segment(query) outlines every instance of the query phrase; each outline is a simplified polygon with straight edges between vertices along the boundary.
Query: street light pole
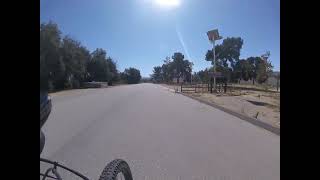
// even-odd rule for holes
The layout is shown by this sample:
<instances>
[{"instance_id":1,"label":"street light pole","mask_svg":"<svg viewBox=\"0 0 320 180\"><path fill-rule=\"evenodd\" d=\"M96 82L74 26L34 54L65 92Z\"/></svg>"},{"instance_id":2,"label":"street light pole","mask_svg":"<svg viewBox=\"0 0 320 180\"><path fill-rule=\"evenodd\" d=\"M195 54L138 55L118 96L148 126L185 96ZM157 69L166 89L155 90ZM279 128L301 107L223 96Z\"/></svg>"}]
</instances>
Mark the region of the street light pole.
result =
<instances>
[{"instance_id":1,"label":"street light pole","mask_svg":"<svg viewBox=\"0 0 320 180\"><path fill-rule=\"evenodd\" d=\"M214 65L213 70L214 70L213 74L214 86L214 91L216 91L216 75L217 77L216 70L216 64L215 47L215 40L219 40L223 38L219 35L218 29L213 29L215 30L208 31L207 34L209 40L213 43L213 47L212 51L213 55L213 67Z\"/></svg>"},{"instance_id":2,"label":"street light pole","mask_svg":"<svg viewBox=\"0 0 320 180\"><path fill-rule=\"evenodd\" d=\"M215 75L216 73L216 63L215 48L215 40L213 40L213 62L214 68L213 69ZM214 91L216 91L216 77L214 74Z\"/></svg>"}]
</instances>

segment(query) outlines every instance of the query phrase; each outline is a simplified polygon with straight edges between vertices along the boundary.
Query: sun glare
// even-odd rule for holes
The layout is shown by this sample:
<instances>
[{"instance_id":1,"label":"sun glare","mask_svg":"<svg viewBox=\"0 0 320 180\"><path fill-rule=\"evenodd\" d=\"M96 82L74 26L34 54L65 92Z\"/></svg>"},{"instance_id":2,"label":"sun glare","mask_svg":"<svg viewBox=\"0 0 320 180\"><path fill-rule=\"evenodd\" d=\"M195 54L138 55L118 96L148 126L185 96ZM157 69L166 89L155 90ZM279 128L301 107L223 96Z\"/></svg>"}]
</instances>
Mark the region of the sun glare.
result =
<instances>
[{"instance_id":1,"label":"sun glare","mask_svg":"<svg viewBox=\"0 0 320 180\"><path fill-rule=\"evenodd\" d=\"M160 6L165 7L178 7L180 4L180 0L155 0L155 3Z\"/></svg>"}]
</instances>

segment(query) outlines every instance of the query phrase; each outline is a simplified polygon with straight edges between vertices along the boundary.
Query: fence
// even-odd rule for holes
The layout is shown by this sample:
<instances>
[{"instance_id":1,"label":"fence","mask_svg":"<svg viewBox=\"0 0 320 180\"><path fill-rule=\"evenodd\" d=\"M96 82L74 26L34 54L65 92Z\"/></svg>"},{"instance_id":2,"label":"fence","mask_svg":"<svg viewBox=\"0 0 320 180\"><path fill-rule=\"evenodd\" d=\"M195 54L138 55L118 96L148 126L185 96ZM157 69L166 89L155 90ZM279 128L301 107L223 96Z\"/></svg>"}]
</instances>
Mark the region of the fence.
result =
<instances>
[{"instance_id":1,"label":"fence","mask_svg":"<svg viewBox=\"0 0 320 180\"><path fill-rule=\"evenodd\" d=\"M204 84L181 84L180 88L181 92L193 93L197 93L212 92L212 90L213 86L208 83ZM219 83L218 85L217 83L217 92L222 92L222 91L226 92L226 90L227 86L225 86Z\"/></svg>"},{"instance_id":2,"label":"fence","mask_svg":"<svg viewBox=\"0 0 320 180\"><path fill-rule=\"evenodd\" d=\"M227 91L231 92L239 90L251 90L255 91L272 92L277 92L276 90L266 89L259 86L253 86L234 84L224 84L218 83L216 87L216 91L219 93L223 93L222 92L226 93ZM208 92L212 93L213 85L212 85L209 83L203 84L203 83L201 84L181 84L180 86L180 90L181 92L192 93L204 93Z\"/></svg>"}]
</instances>

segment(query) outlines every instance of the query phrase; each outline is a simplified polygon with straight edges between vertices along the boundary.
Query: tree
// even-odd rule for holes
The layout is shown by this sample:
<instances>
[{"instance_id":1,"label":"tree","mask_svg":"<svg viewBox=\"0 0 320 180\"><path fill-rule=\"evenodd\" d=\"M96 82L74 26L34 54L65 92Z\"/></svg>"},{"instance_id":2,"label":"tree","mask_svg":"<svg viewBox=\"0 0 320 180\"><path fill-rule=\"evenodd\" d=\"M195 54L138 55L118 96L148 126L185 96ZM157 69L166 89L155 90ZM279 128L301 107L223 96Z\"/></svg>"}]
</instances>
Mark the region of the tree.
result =
<instances>
[{"instance_id":1,"label":"tree","mask_svg":"<svg viewBox=\"0 0 320 180\"><path fill-rule=\"evenodd\" d=\"M107 55L106 51L100 48L97 48L91 55L91 59L87 66L89 76L89 80L94 81L99 81L108 82L109 85L111 85L115 82L120 80L120 76L117 67L116 63L111 57L107 57Z\"/></svg>"},{"instance_id":2,"label":"tree","mask_svg":"<svg viewBox=\"0 0 320 180\"><path fill-rule=\"evenodd\" d=\"M179 82L180 77L184 77L187 81L190 81L191 79L191 75L193 63L188 60L184 60L184 56L182 53L178 52L176 52L172 57L173 61L171 63L170 70L173 75L173 76L178 78L178 84Z\"/></svg>"},{"instance_id":3,"label":"tree","mask_svg":"<svg viewBox=\"0 0 320 180\"><path fill-rule=\"evenodd\" d=\"M208 83L210 79L209 75L208 71L209 73L208 69L204 69L206 70L200 70L197 74L199 77L201 82L206 83Z\"/></svg>"},{"instance_id":4,"label":"tree","mask_svg":"<svg viewBox=\"0 0 320 180\"><path fill-rule=\"evenodd\" d=\"M108 63L106 59L106 51L102 49L98 48L91 54L91 59L89 63L88 64L88 71L90 78L90 80L95 81L107 82L111 81L112 77L112 74L108 65Z\"/></svg>"},{"instance_id":5,"label":"tree","mask_svg":"<svg viewBox=\"0 0 320 180\"><path fill-rule=\"evenodd\" d=\"M123 83L127 83L127 78L125 73L124 72L120 72L119 74L120 82Z\"/></svg>"},{"instance_id":6,"label":"tree","mask_svg":"<svg viewBox=\"0 0 320 180\"><path fill-rule=\"evenodd\" d=\"M141 79L140 71L137 69L131 67L127 69L125 69L125 70L122 76L123 76L123 77L129 85L130 84L134 84L139 83L139 82Z\"/></svg>"},{"instance_id":7,"label":"tree","mask_svg":"<svg viewBox=\"0 0 320 180\"><path fill-rule=\"evenodd\" d=\"M160 66L155 66L153 72L153 74L151 76L153 80L153 81L158 82L156 83L162 82L163 78L162 73L162 67Z\"/></svg>"},{"instance_id":8,"label":"tree","mask_svg":"<svg viewBox=\"0 0 320 180\"><path fill-rule=\"evenodd\" d=\"M184 60L183 63L183 76L186 78L184 79L188 82L191 82L192 69L193 63L188 60Z\"/></svg>"},{"instance_id":9,"label":"tree","mask_svg":"<svg viewBox=\"0 0 320 180\"><path fill-rule=\"evenodd\" d=\"M118 72L116 63L112 58L108 57L106 61L107 61L107 64L109 68L111 77L108 79L110 79L108 83L110 84L108 85L110 85L114 84L112 83L115 82L119 81L119 72Z\"/></svg>"},{"instance_id":10,"label":"tree","mask_svg":"<svg viewBox=\"0 0 320 180\"><path fill-rule=\"evenodd\" d=\"M97 49L90 54L90 52L86 47L82 46L80 42L68 36L62 38L60 30L58 29L58 25L50 21L49 23L44 23L40 24L40 90L50 91L55 90L60 90L66 88L79 88L84 81L104 81L112 85L112 82L119 81L119 75L115 61L111 58L106 56L106 51L102 49Z\"/></svg>"},{"instance_id":11,"label":"tree","mask_svg":"<svg viewBox=\"0 0 320 180\"><path fill-rule=\"evenodd\" d=\"M40 89L50 90L59 89L63 88L65 68L64 64L59 53L60 44L61 38L61 33L58 28L57 24L50 21L49 23L42 23L40 26Z\"/></svg>"},{"instance_id":12,"label":"tree","mask_svg":"<svg viewBox=\"0 0 320 180\"><path fill-rule=\"evenodd\" d=\"M197 83L201 82L201 80L199 74L196 72L194 72L192 76L192 80L193 82L197 82Z\"/></svg>"},{"instance_id":13,"label":"tree","mask_svg":"<svg viewBox=\"0 0 320 180\"><path fill-rule=\"evenodd\" d=\"M233 37L229 38L224 39L222 43L223 44L217 45L215 47L217 73L221 71L218 71L218 68L224 72L227 76L229 80L234 81L236 77L234 73L236 63L239 61L240 53L243 44L243 40L239 37ZM208 61L212 61L212 65L214 65L213 59L213 55L212 50L208 50L205 56L205 60Z\"/></svg>"},{"instance_id":14,"label":"tree","mask_svg":"<svg viewBox=\"0 0 320 180\"><path fill-rule=\"evenodd\" d=\"M142 77L141 80L142 83L150 83L151 81L151 79L147 77Z\"/></svg>"},{"instance_id":15,"label":"tree","mask_svg":"<svg viewBox=\"0 0 320 180\"><path fill-rule=\"evenodd\" d=\"M176 52L172 57L173 61L172 62L172 71L171 71L174 77L178 78L177 84L178 82L179 84L179 80L181 76L182 78L183 69L183 65L184 55L182 53L178 52Z\"/></svg>"},{"instance_id":16,"label":"tree","mask_svg":"<svg viewBox=\"0 0 320 180\"><path fill-rule=\"evenodd\" d=\"M242 79L246 81L248 81L250 78L251 69L250 65L248 61L244 59L242 59L238 61L235 65L234 73L236 78L238 79Z\"/></svg>"},{"instance_id":17,"label":"tree","mask_svg":"<svg viewBox=\"0 0 320 180\"><path fill-rule=\"evenodd\" d=\"M217 53L217 57L218 59L222 59L223 61L227 61L231 64L231 68L234 68L235 64L239 59L240 55L240 51L242 47L243 43L243 40L239 37L230 37L232 38L227 38L223 40L222 46L221 48L217 48L216 53Z\"/></svg>"},{"instance_id":18,"label":"tree","mask_svg":"<svg viewBox=\"0 0 320 180\"><path fill-rule=\"evenodd\" d=\"M163 79L166 83L167 82L171 81L173 77L173 73L172 62L169 57L166 57L165 61L164 59L164 63L161 67L162 69L162 73Z\"/></svg>"},{"instance_id":19,"label":"tree","mask_svg":"<svg viewBox=\"0 0 320 180\"><path fill-rule=\"evenodd\" d=\"M250 57L246 59L249 65L249 78L253 80L253 85L257 79L258 81L258 83L262 83L266 81L268 79L270 71L271 73L272 71L273 65L268 60L268 59L263 60L261 57ZM271 54L269 53L268 53L269 55Z\"/></svg>"},{"instance_id":20,"label":"tree","mask_svg":"<svg viewBox=\"0 0 320 180\"><path fill-rule=\"evenodd\" d=\"M62 47L60 48L60 52L62 59L63 63L64 63L66 68L65 75L65 86L71 88L79 88L81 83L85 80L86 72L86 66L87 64L90 60L90 54L88 50L85 47L81 46L81 43L67 36L63 39L62 43Z\"/></svg>"},{"instance_id":21,"label":"tree","mask_svg":"<svg viewBox=\"0 0 320 180\"><path fill-rule=\"evenodd\" d=\"M191 81L191 76L193 63L188 60L184 59L184 55L180 52L176 52L172 57L172 61L169 57L166 57L162 66L158 66L154 67L153 74L150 76L152 76L154 81L159 82L167 82L171 81L174 77L178 78L178 84L179 82L179 78L183 77L187 82Z\"/></svg>"},{"instance_id":22,"label":"tree","mask_svg":"<svg viewBox=\"0 0 320 180\"><path fill-rule=\"evenodd\" d=\"M261 58L259 57L249 57L248 59L247 57L248 64L249 62L250 69L249 73L250 79L252 79L253 84L254 86L255 82L257 75L257 68L258 70L257 66L259 62L260 60L261 62Z\"/></svg>"},{"instance_id":23,"label":"tree","mask_svg":"<svg viewBox=\"0 0 320 180\"><path fill-rule=\"evenodd\" d=\"M228 66L227 59L226 60L223 56L223 54L226 54L221 52L223 52L223 44L219 45L216 45L215 47L216 63L222 66L226 67ZM207 61L211 61L211 64L214 65L213 58L213 52L212 50L208 50L205 56L205 60Z\"/></svg>"},{"instance_id":24,"label":"tree","mask_svg":"<svg viewBox=\"0 0 320 180\"><path fill-rule=\"evenodd\" d=\"M267 78L268 79L270 72L272 72L272 69L273 67L271 63L264 60L261 60L258 65L257 68L257 78L256 76L258 83L261 83L259 84L266 82Z\"/></svg>"}]
</instances>

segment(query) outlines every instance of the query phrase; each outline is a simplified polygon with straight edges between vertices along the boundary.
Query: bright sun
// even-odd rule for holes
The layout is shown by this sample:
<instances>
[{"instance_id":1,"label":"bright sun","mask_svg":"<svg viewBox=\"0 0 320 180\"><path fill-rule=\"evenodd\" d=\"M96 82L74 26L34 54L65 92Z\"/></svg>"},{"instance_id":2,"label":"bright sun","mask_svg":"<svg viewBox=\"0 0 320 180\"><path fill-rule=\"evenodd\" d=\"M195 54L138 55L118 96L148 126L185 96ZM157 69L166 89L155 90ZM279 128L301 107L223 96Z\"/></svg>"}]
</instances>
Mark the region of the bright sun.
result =
<instances>
[{"instance_id":1,"label":"bright sun","mask_svg":"<svg viewBox=\"0 0 320 180\"><path fill-rule=\"evenodd\" d=\"M180 0L155 0L156 4L160 5L158 6L167 7L178 7L180 4Z\"/></svg>"}]
</instances>

